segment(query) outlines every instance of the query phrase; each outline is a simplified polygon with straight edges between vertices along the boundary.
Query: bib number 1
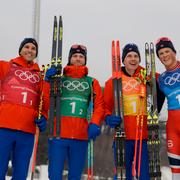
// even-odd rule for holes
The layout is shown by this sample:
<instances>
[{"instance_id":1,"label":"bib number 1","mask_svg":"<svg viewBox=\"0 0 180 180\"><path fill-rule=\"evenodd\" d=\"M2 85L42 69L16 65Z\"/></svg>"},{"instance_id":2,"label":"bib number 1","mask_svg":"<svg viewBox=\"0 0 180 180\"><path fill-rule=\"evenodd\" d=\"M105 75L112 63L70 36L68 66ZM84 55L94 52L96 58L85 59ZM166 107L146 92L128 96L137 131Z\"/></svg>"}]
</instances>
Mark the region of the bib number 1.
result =
<instances>
[{"instance_id":1,"label":"bib number 1","mask_svg":"<svg viewBox=\"0 0 180 180\"><path fill-rule=\"evenodd\" d=\"M77 110L76 103L77 102L72 102L70 103L71 109L71 113L74 114L76 113L76 108ZM83 109L79 109L79 110L78 114L81 115L82 115L83 111Z\"/></svg>"}]
</instances>

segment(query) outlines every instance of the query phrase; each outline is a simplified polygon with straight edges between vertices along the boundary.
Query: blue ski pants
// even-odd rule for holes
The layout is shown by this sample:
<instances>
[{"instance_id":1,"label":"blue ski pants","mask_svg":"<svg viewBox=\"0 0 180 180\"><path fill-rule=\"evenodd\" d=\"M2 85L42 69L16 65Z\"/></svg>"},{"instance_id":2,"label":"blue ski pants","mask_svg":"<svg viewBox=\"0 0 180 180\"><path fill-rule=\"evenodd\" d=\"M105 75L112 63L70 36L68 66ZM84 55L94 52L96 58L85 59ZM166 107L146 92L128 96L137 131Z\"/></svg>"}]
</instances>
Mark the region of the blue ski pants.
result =
<instances>
[{"instance_id":1,"label":"blue ski pants","mask_svg":"<svg viewBox=\"0 0 180 180\"><path fill-rule=\"evenodd\" d=\"M0 128L0 180L5 180L5 178L8 168L8 163L11 158L12 160L12 168L13 172L12 176L12 180L26 180L28 172L29 164L33 149L34 141L34 135L29 133L26 133L21 131L6 129Z\"/></svg>"},{"instance_id":2,"label":"blue ski pants","mask_svg":"<svg viewBox=\"0 0 180 180\"><path fill-rule=\"evenodd\" d=\"M132 165L134 157L135 141L136 140L126 140L125 143L125 162L126 176L126 180L132 180ZM147 140L142 140L142 150L141 159L140 176L140 180L150 180L149 173L149 168L148 153L147 144ZM138 146L136 162L136 173L138 173L138 160L139 144L139 140L138 142ZM113 143L114 153L115 165L116 163L116 150L115 143ZM118 179L117 178L115 174L114 179L114 180Z\"/></svg>"},{"instance_id":3,"label":"blue ski pants","mask_svg":"<svg viewBox=\"0 0 180 180\"><path fill-rule=\"evenodd\" d=\"M62 177L64 166L65 161L67 158L68 162L68 180L80 180L85 164L85 163L87 152L88 141L81 140L67 139L58 139L54 138L48 140L48 154L49 164L48 168L49 178L51 180L62 180Z\"/></svg>"}]
</instances>

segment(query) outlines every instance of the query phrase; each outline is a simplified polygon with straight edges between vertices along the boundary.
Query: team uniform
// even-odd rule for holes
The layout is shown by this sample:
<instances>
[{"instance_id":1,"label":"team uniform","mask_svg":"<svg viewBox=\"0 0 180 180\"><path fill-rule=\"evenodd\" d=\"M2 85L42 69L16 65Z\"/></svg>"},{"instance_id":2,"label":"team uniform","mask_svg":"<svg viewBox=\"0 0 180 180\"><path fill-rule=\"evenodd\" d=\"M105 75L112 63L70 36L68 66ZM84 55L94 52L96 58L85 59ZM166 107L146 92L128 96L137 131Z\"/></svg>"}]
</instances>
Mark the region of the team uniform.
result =
<instances>
[{"instance_id":1,"label":"team uniform","mask_svg":"<svg viewBox=\"0 0 180 180\"><path fill-rule=\"evenodd\" d=\"M18 57L7 62L5 61L0 61L0 180L4 180L8 167L8 163L10 158L12 158L13 170L13 176L12 176L14 180L25 180L26 178L29 166L29 163L33 149L34 141L34 135L36 131L36 125L34 121L38 116L38 109L40 97L41 92L44 91L43 102L42 114L47 118L48 104L48 89L49 85L46 83L41 81L40 74L40 70L37 64L33 62L29 63L21 56Z\"/></svg>"},{"instance_id":2,"label":"team uniform","mask_svg":"<svg viewBox=\"0 0 180 180\"><path fill-rule=\"evenodd\" d=\"M179 139L180 135L180 127L179 123L180 115L180 62L178 62L177 66L172 70L166 71L160 75L159 80L160 88L164 93L167 98L168 108L168 118L166 126L167 138L167 148L169 161L171 169L173 173L180 173L180 143Z\"/></svg>"},{"instance_id":3,"label":"team uniform","mask_svg":"<svg viewBox=\"0 0 180 180\"><path fill-rule=\"evenodd\" d=\"M132 178L132 164L134 156L135 142L136 138L137 116L139 113L140 108L142 108L141 110L143 115L142 138L142 149L140 175L140 179L149 179L149 172L148 168L149 168L147 144L148 131L147 130L147 118L146 101L146 97L142 103L140 105L140 97L141 93L140 90L142 87L145 88L145 85L142 83L144 79L142 77L140 72L143 68L139 65L138 67L133 75L134 76L131 76L126 72L125 67L122 67L122 86L123 102L124 124L126 140L125 143L125 159L126 175L126 179L131 180ZM114 104L113 87L112 78L111 78L106 82L104 91L105 111L105 116L111 115L113 112L114 108ZM159 98L160 98L158 102L157 103L158 107L158 111L159 113L161 109L164 101L164 94L160 91L158 83L156 81L157 93ZM114 157L116 156L115 149L116 148L114 143L113 142L114 152ZM138 150L139 148L139 141L138 142ZM138 167L138 164L136 164L136 167ZM137 158L138 160L138 154L137 156L136 160ZM156 76L158 77L158 73ZM115 178L116 180L116 175ZM139 140L139 136L138 139Z\"/></svg>"},{"instance_id":4,"label":"team uniform","mask_svg":"<svg viewBox=\"0 0 180 180\"><path fill-rule=\"evenodd\" d=\"M126 139L125 142L125 150L126 148L125 156L126 178L128 180L132 179L132 164L134 156L134 152L136 136L136 132L137 114L138 116L140 105L141 107L140 100L140 87L143 85L136 79L141 77L140 76L140 70L143 68L139 66L133 76L131 77L127 74L124 67L122 67L123 74L122 75L122 87L123 99L124 123ZM142 141L142 151L141 166L141 170L140 179L149 179L148 161L147 140L147 125L146 104L146 100L144 100L143 105L144 111L143 109L144 114L143 114ZM105 111L105 115L111 115L113 112L114 108L114 104L113 87L112 78L106 82L104 91Z\"/></svg>"},{"instance_id":5,"label":"team uniform","mask_svg":"<svg viewBox=\"0 0 180 180\"><path fill-rule=\"evenodd\" d=\"M65 160L68 159L68 180L80 180L81 176L85 163L88 141L88 130L89 124L87 120L87 111L89 104L91 95L91 91L93 91L93 113L92 118L90 124L95 124L99 126L104 115L103 98L101 88L97 80L91 77L87 76L88 72L88 68L85 66L71 66L67 65L64 69L64 74L62 78L61 104L61 112L60 131L59 138L53 138L48 140L49 146L48 154L49 160L49 165L48 169L49 173L49 178L52 180L58 180L62 179L63 172Z\"/></svg>"}]
</instances>

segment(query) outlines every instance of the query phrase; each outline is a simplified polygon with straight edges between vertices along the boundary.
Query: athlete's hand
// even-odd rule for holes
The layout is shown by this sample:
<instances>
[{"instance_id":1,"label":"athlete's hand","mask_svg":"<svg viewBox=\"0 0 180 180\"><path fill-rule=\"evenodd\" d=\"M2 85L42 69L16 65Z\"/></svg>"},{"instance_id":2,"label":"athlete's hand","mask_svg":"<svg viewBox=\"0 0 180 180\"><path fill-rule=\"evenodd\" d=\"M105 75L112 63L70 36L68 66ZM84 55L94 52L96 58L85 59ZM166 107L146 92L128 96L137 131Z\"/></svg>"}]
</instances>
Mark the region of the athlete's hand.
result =
<instances>
[{"instance_id":1,"label":"athlete's hand","mask_svg":"<svg viewBox=\"0 0 180 180\"><path fill-rule=\"evenodd\" d=\"M111 115L107 115L109 116L106 116L105 120L106 124L110 126L111 128L115 128L117 126L121 124L122 120L120 116Z\"/></svg>"},{"instance_id":2,"label":"athlete's hand","mask_svg":"<svg viewBox=\"0 0 180 180\"><path fill-rule=\"evenodd\" d=\"M56 68L53 67L51 68L46 71L45 80L45 81L49 81L52 77L53 76L57 74L57 72Z\"/></svg>"},{"instance_id":3,"label":"athlete's hand","mask_svg":"<svg viewBox=\"0 0 180 180\"><path fill-rule=\"evenodd\" d=\"M95 140L97 136L99 136L101 132L100 130L100 126L97 125L93 123L91 123L88 128L88 139L91 140L91 139Z\"/></svg>"},{"instance_id":4,"label":"athlete's hand","mask_svg":"<svg viewBox=\"0 0 180 180\"><path fill-rule=\"evenodd\" d=\"M40 116L42 117L39 119L38 118L36 119L35 120L36 125L39 127L40 132L44 132L46 129L47 120L46 119L44 116Z\"/></svg>"}]
</instances>

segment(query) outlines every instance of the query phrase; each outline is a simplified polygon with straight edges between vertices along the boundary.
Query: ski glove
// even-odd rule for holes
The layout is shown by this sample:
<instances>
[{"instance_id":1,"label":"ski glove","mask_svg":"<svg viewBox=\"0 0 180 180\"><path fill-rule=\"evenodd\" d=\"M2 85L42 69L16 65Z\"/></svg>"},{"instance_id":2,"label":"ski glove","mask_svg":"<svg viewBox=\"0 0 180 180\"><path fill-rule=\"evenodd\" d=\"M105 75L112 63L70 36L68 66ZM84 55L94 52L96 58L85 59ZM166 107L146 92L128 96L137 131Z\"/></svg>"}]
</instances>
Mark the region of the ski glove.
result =
<instances>
[{"instance_id":1,"label":"ski glove","mask_svg":"<svg viewBox=\"0 0 180 180\"><path fill-rule=\"evenodd\" d=\"M100 126L97 125L93 123L91 123L88 128L88 139L91 140L91 139L95 140L97 136L99 136L101 132L100 130Z\"/></svg>"},{"instance_id":2,"label":"ski glove","mask_svg":"<svg viewBox=\"0 0 180 180\"><path fill-rule=\"evenodd\" d=\"M52 77L53 76L57 74L57 72L56 68L52 67L53 68L49 68L46 72L45 79L45 81L49 81Z\"/></svg>"},{"instance_id":3,"label":"ski glove","mask_svg":"<svg viewBox=\"0 0 180 180\"><path fill-rule=\"evenodd\" d=\"M106 116L105 120L106 124L110 126L111 128L115 128L117 126L121 124L122 120L120 116L111 115L107 115L109 116Z\"/></svg>"},{"instance_id":4,"label":"ski glove","mask_svg":"<svg viewBox=\"0 0 180 180\"><path fill-rule=\"evenodd\" d=\"M46 129L47 120L45 120L47 119L43 116L42 115L40 119L36 118L35 121L36 126L37 125L40 131L40 132L44 132Z\"/></svg>"}]
</instances>

